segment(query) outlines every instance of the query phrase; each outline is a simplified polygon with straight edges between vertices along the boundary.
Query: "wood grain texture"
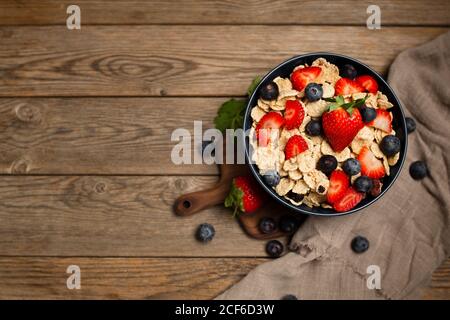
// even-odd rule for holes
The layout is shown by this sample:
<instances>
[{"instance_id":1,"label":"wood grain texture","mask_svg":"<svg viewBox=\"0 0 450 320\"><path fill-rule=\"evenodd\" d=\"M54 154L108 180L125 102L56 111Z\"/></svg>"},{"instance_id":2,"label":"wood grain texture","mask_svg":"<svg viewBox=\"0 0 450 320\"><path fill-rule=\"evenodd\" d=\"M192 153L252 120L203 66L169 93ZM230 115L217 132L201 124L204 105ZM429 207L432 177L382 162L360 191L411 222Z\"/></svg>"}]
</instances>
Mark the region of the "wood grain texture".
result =
<instances>
[{"instance_id":1,"label":"wood grain texture","mask_svg":"<svg viewBox=\"0 0 450 320\"><path fill-rule=\"evenodd\" d=\"M22 257L18 258L0 257L0 299L209 299L213 298L244 277L247 273L258 265L270 260L259 258L128 258L86 258L80 257L60 258L38 257ZM68 290L66 286L67 275L66 270L69 265L78 265L81 270L81 290ZM446 299L450 294L450 282L446 280L446 287L436 287L436 281L433 277L432 285L424 292L424 298ZM449 261L436 271L436 273L449 272Z\"/></svg>"},{"instance_id":2,"label":"wood grain texture","mask_svg":"<svg viewBox=\"0 0 450 320\"><path fill-rule=\"evenodd\" d=\"M172 208L175 199L181 194L201 189L214 184L216 177L168 177L164 176L138 177L127 176L121 177L72 176L38 177L23 176L9 177L5 176L0 179L0 255L13 256L125 256L213 257L254 256L265 257L264 247L266 243L247 237L232 216L232 212L219 205L189 217L176 217ZM195 240L194 234L198 225L205 222L211 223L216 228L216 236L211 243L204 245Z\"/></svg>"},{"instance_id":3,"label":"wood grain texture","mask_svg":"<svg viewBox=\"0 0 450 320\"><path fill-rule=\"evenodd\" d=\"M200 96L240 96L255 76L264 74L287 58L303 53L319 51L328 51L346 54L361 60L382 73L386 72L388 66L399 52L426 42L445 32L447 28L410 28L394 27L372 30L362 27L306 26L271 26L270 31L264 26L156 26L88 26L80 30L70 31L64 26L32 27L0 27L0 96Z\"/></svg>"},{"instance_id":4,"label":"wood grain texture","mask_svg":"<svg viewBox=\"0 0 450 320\"><path fill-rule=\"evenodd\" d=\"M337 0L333 1L318 0L310 1L284 0L280 1L266 0L248 0L244 1L226 0L153 0L113 1L99 0L95 1L85 0L77 0L76 4L80 6L82 15L82 24L261 24L334 24L345 25L352 24L365 25L368 17L367 8L374 1ZM450 25L450 3L445 0L377 0L376 3L381 9L383 25ZM65 24L67 19L66 8L74 2L54 0L29 0L25 1L11 0L1 0L0 5L0 24L6 25L17 24Z\"/></svg>"},{"instance_id":5,"label":"wood grain texture","mask_svg":"<svg viewBox=\"0 0 450 320\"><path fill-rule=\"evenodd\" d=\"M194 121L203 121L204 130L212 128L212 123L219 107L226 99L221 98L95 98L36 98L0 99L0 173L7 174L154 174L181 174L218 174L217 165L197 164L175 165L171 159L172 149L180 140L171 141L172 132L179 128L185 128L192 134L191 145L191 159L194 160L194 154L201 155L201 142L194 141Z\"/></svg>"}]
</instances>

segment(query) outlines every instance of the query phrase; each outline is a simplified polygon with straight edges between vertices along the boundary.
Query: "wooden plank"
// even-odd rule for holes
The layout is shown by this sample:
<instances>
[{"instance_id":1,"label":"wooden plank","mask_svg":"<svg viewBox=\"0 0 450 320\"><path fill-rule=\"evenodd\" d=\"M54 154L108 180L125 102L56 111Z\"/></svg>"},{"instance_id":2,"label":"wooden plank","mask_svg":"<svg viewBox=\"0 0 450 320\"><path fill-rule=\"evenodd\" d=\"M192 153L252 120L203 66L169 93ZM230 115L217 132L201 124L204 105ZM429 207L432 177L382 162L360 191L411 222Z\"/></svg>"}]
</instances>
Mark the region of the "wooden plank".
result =
<instances>
[{"instance_id":1,"label":"wooden plank","mask_svg":"<svg viewBox=\"0 0 450 320\"><path fill-rule=\"evenodd\" d=\"M112 1L100 0L95 1L83 0L77 0L76 4L80 6L83 24L232 24L339 24L343 25L354 24L365 25L368 17L367 8L373 2L367 1L342 0L330 1L321 0L311 1L302 1L284 0L280 1L262 0L244 1L222 0L156 0ZM375 3L381 8L382 25L450 25L450 3L445 0L379 0ZM54 0L29 0L25 1L11 0L2 0L0 4L0 24L7 25L16 24L65 24L67 19L66 8L74 2ZM430 7L433 14L423 14L430 11Z\"/></svg>"},{"instance_id":2,"label":"wooden plank","mask_svg":"<svg viewBox=\"0 0 450 320\"><path fill-rule=\"evenodd\" d=\"M194 129L194 121L202 121L204 130L211 128L218 108L227 98L49 98L0 99L0 173L5 174L138 174L142 175L147 174L218 174L217 165L196 164L176 165L171 159L171 150L180 140L171 141L171 133L180 127L191 131L191 159L193 164L194 154L201 154L201 144L193 141Z\"/></svg>"},{"instance_id":3,"label":"wooden plank","mask_svg":"<svg viewBox=\"0 0 450 320\"><path fill-rule=\"evenodd\" d=\"M397 27L369 30L363 27L305 26L273 26L269 29L264 26L88 26L81 30L69 31L65 26L49 26L45 27L0 27L0 96L165 96L231 96L242 95L250 82L256 75L263 74L287 58L302 53L318 51L338 52L358 58L381 72L385 72L388 66L399 52L423 43L448 30L444 28L409 28Z\"/></svg>"},{"instance_id":4,"label":"wooden plank","mask_svg":"<svg viewBox=\"0 0 450 320\"><path fill-rule=\"evenodd\" d=\"M28 257L1 257L0 262L0 299L212 299L246 275L251 270L258 265L269 260L260 258L108 258L94 258L72 257L68 258ZM81 290L68 290L66 286L67 275L66 270L69 265L78 265L81 270ZM434 288L434 280L425 293L425 298L431 298L450 299L450 282L447 277L447 288L440 289ZM436 273L442 272L447 267L443 266Z\"/></svg>"},{"instance_id":5,"label":"wooden plank","mask_svg":"<svg viewBox=\"0 0 450 320\"><path fill-rule=\"evenodd\" d=\"M202 189L215 183L216 177L118 176L52 176L21 176L11 177L3 176L0 180L0 255L7 256L111 256L192 257L213 256L217 257L250 256L266 257L264 250L265 242L247 237L233 218L230 210L220 206L214 207L189 217L178 217L174 215L172 208L174 201L180 194ZM211 223L216 229L216 235L212 242L205 245L196 241L194 236L197 226L205 222Z\"/></svg>"}]
</instances>

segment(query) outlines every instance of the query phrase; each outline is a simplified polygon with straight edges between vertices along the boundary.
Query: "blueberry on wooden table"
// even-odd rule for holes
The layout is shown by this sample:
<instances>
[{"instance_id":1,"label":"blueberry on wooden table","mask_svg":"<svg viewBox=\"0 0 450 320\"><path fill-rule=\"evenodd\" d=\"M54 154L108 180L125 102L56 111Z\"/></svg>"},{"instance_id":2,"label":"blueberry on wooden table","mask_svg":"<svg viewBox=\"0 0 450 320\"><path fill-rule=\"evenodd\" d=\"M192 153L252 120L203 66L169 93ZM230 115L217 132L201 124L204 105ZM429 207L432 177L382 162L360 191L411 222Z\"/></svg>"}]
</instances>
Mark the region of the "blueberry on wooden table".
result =
<instances>
[{"instance_id":1,"label":"blueberry on wooden table","mask_svg":"<svg viewBox=\"0 0 450 320\"><path fill-rule=\"evenodd\" d=\"M284 246L283 245L280 241L276 240L272 240L266 243L266 250L267 254L271 257L278 257L282 254L284 250Z\"/></svg>"},{"instance_id":2,"label":"blueberry on wooden table","mask_svg":"<svg viewBox=\"0 0 450 320\"><path fill-rule=\"evenodd\" d=\"M259 223L259 229L261 233L265 234L269 234L273 233L276 229L276 222L273 218L267 217L263 218L262 218Z\"/></svg>"},{"instance_id":3,"label":"blueberry on wooden table","mask_svg":"<svg viewBox=\"0 0 450 320\"><path fill-rule=\"evenodd\" d=\"M295 295L291 294L288 294L284 296L280 299L283 300L298 300L298 299Z\"/></svg>"},{"instance_id":4,"label":"blueberry on wooden table","mask_svg":"<svg viewBox=\"0 0 450 320\"><path fill-rule=\"evenodd\" d=\"M428 169L424 161L414 161L410 166L409 171L412 178L416 180L420 180L424 178L428 175Z\"/></svg>"},{"instance_id":5,"label":"blueberry on wooden table","mask_svg":"<svg viewBox=\"0 0 450 320\"><path fill-rule=\"evenodd\" d=\"M365 237L361 236L357 236L352 240L351 245L352 250L356 253L362 253L368 250L369 246L369 242Z\"/></svg>"},{"instance_id":6,"label":"blueberry on wooden table","mask_svg":"<svg viewBox=\"0 0 450 320\"><path fill-rule=\"evenodd\" d=\"M278 98L279 92L277 84L274 82L269 82L268 84L264 85L261 87L259 92L260 94L260 98L262 98L264 100L269 100L267 101L275 100Z\"/></svg>"},{"instance_id":7,"label":"blueberry on wooden table","mask_svg":"<svg viewBox=\"0 0 450 320\"><path fill-rule=\"evenodd\" d=\"M215 230L213 226L212 225L207 223L200 224L196 232L196 236L197 240L198 240L205 243L211 241L213 238L215 234Z\"/></svg>"},{"instance_id":8,"label":"blueberry on wooden table","mask_svg":"<svg viewBox=\"0 0 450 320\"><path fill-rule=\"evenodd\" d=\"M409 117L406 117L405 120L406 121L407 133L409 134L415 131L416 129L416 124L415 120Z\"/></svg>"}]
</instances>

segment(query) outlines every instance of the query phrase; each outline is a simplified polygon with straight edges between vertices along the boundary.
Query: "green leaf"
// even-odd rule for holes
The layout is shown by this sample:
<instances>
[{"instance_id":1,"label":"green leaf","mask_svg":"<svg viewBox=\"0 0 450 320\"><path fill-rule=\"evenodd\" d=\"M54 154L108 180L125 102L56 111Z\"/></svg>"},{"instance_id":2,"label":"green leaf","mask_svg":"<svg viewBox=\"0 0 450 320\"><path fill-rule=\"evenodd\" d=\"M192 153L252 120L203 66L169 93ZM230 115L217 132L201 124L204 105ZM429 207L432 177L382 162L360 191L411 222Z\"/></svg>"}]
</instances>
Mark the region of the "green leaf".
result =
<instances>
[{"instance_id":1,"label":"green leaf","mask_svg":"<svg viewBox=\"0 0 450 320\"><path fill-rule=\"evenodd\" d=\"M224 202L225 207L230 207L234 209L233 217L234 216L235 216L243 212L244 212L244 207L243 202L244 192L240 189L235 186L234 182L233 182L229 193Z\"/></svg>"},{"instance_id":2,"label":"green leaf","mask_svg":"<svg viewBox=\"0 0 450 320\"><path fill-rule=\"evenodd\" d=\"M336 99L334 98L324 98L323 100L327 101L328 102L336 102Z\"/></svg>"},{"instance_id":3,"label":"green leaf","mask_svg":"<svg viewBox=\"0 0 450 320\"><path fill-rule=\"evenodd\" d=\"M344 98L342 97L344 96L338 96L336 97L336 101L339 105L343 105L345 102Z\"/></svg>"},{"instance_id":4,"label":"green leaf","mask_svg":"<svg viewBox=\"0 0 450 320\"><path fill-rule=\"evenodd\" d=\"M250 97L252 95L256 88L259 84L261 82L262 78L261 76L256 76L258 77L255 77L249 87L248 86L247 93L248 97Z\"/></svg>"},{"instance_id":5,"label":"green leaf","mask_svg":"<svg viewBox=\"0 0 450 320\"><path fill-rule=\"evenodd\" d=\"M222 132L225 132L226 129L235 129L239 128L243 126L243 118L245 109L247 102L246 100L240 100L230 99L222 104L219 110L217 115L214 120L215 127Z\"/></svg>"},{"instance_id":6,"label":"green leaf","mask_svg":"<svg viewBox=\"0 0 450 320\"><path fill-rule=\"evenodd\" d=\"M348 112L351 117L352 114L354 109L353 106L350 107L345 110Z\"/></svg>"},{"instance_id":7,"label":"green leaf","mask_svg":"<svg viewBox=\"0 0 450 320\"><path fill-rule=\"evenodd\" d=\"M329 107L329 111L333 111L339 108L339 105L337 104L330 104Z\"/></svg>"}]
</instances>

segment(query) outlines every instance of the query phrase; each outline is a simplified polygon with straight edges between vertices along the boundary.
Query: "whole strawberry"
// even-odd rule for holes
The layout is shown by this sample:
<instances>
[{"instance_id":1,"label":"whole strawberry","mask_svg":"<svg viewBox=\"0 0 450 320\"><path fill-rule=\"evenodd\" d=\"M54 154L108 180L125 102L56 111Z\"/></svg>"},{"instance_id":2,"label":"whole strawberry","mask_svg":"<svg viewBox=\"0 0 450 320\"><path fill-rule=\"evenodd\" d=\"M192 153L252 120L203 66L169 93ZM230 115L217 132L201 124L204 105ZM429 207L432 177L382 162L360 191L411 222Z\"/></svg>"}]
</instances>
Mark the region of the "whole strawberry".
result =
<instances>
[{"instance_id":1,"label":"whole strawberry","mask_svg":"<svg viewBox=\"0 0 450 320\"><path fill-rule=\"evenodd\" d=\"M361 115L357 107L358 107L364 103L365 99L358 99L357 101L349 103L345 103L343 96L339 96L333 100L335 100L333 104L330 105L330 110L322 114L322 127L325 135L328 141L335 152L339 152L346 148L352 141L357 134L364 126Z\"/></svg>"},{"instance_id":2,"label":"whole strawberry","mask_svg":"<svg viewBox=\"0 0 450 320\"><path fill-rule=\"evenodd\" d=\"M225 207L234 207L234 215L242 213L251 213L255 211L261 207L264 201L264 196L263 191L257 183L252 176L240 176L233 179L231 188L229 193L224 202Z\"/></svg>"}]
</instances>

